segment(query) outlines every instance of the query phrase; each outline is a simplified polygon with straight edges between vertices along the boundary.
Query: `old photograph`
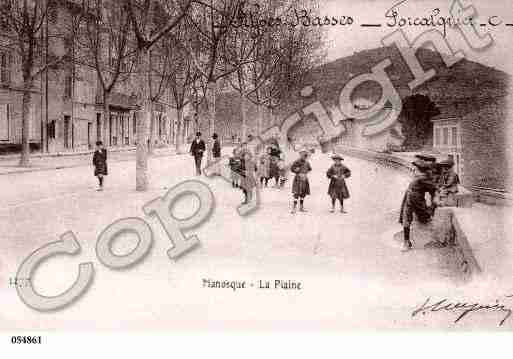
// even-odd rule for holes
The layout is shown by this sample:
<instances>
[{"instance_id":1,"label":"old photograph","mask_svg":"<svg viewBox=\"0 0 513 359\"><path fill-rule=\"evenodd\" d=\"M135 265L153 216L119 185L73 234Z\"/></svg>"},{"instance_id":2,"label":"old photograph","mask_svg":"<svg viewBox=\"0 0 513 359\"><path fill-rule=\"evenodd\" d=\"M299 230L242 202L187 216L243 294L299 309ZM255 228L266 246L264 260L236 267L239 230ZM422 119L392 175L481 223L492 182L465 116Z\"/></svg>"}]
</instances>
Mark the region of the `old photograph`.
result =
<instances>
[{"instance_id":1,"label":"old photograph","mask_svg":"<svg viewBox=\"0 0 513 359\"><path fill-rule=\"evenodd\" d=\"M14 344L39 343L42 337L22 335L28 331L71 333L82 331L130 332L135 331L318 331L510 331L513 327L512 94L513 2L503 0L0 0L0 328Z\"/></svg>"}]
</instances>

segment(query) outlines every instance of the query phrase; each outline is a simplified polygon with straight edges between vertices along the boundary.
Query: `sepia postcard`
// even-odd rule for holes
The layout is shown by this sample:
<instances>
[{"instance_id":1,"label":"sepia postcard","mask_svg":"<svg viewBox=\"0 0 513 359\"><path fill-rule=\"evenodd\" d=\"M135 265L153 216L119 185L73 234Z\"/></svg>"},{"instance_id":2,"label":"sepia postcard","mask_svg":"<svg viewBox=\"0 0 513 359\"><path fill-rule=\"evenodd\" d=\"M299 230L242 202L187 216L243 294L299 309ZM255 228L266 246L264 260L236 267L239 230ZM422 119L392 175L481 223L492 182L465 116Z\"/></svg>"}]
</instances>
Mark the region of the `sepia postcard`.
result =
<instances>
[{"instance_id":1,"label":"sepia postcard","mask_svg":"<svg viewBox=\"0 0 513 359\"><path fill-rule=\"evenodd\" d=\"M513 327L513 158L512 93L513 3L507 0L65 0L0 0L0 328L10 346L43 343L46 338L36 332L71 333L79 332L194 331L238 332L449 331L510 331Z\"/></svg>"}]
</instances>

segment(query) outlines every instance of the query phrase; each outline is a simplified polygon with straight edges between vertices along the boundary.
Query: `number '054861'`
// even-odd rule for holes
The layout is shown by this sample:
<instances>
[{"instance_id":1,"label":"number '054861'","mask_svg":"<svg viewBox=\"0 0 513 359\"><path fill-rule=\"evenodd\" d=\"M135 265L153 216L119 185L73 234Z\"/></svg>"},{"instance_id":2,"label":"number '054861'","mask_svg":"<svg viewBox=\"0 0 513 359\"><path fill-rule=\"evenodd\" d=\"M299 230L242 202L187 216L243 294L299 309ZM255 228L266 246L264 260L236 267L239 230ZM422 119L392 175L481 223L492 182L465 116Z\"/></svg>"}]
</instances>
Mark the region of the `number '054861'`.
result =
<instances>
[{"instance_id":1,"label":"number '054861'","mask_svg":"<svg viewBox=\"0 0 513 359\"><path fill-rule=\"evenodd\" d=\"M41 336L12 336L11 339L11 343L14 344L41 344Z\"/></svg>"}]
</instances>

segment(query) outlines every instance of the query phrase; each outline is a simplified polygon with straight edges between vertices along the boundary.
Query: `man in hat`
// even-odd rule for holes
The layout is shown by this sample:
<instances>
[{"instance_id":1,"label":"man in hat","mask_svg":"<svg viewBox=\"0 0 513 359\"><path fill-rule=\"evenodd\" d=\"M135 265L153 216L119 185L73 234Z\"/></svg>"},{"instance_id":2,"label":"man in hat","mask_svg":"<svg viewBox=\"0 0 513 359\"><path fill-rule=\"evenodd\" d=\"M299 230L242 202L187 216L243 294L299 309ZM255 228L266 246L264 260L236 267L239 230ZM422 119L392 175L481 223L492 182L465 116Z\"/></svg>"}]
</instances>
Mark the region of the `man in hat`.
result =
<instances>
[{"instance_id":1,"label":"man in hat","mask_svg":"<svg viewBox=\"0 0 513 359\"><path fill-rule=\"evenodd\" d=\"M452 206L456 205L456 194L458 191L458 186L460 182L457 174L454 170L454 162L452 159L448 159L441 162L440 161L441 173L438 183L439 193L439 206Z\"/></svg>"},{"instance_id":2,"label":"man in hat","mask_svg":"<svg viewBox=\"0 0 513 359\"><path fill-rule=\"evenodd\" d=\"M201 166L202 158L206 148L205 142L204 141L201 137L201 132L197 132L196 137L193 141L190 148L190 154L194 157L196 170L196 175L201 175Z\"/></svg>"},{"instance_id":3,"label":"man in hat","mask_svg":"<svg viewBox=\"0 0 513 359\"><path fill-rule=\"evenodd\" d=\"M413 246L410 237L410 228L414 218L414 215L419 222L424 223L431 221L433 213L431 208L428 208L424 194L429 193L433 199L436 190L436 186L432 181L431 175L432 163L431 163L417 159L412 163L416 169L415 174L406 191L402 201L399 220L403 227L404 239L404 250L410 250Z\"/></svg>"},{"instance_id":4,"label":"man in hat","mask_svg":"<svg viewBox=\"0 0 513 359\"><path fill-rule=\"evenodd\" d=\"M335 154L331 157L335 163L327 170L327 176L330 181L328 189L328 194L331 198L332 209L329 211L333 213L335 209L336 200L338 199L340 203L340 209L341 213L346 213L344 209L344 199L349 198L349 192L346 184L345 179L350 177L351 173L349 169L342 164L343 158L340 154Z\"/></svg>"},{"instance_id":5,"label":"man in hat","mask_svg":"<svg viewBox=\"0 0 513 359\"><path fill-rule=\"evenodd\" d=\"M310 152L306 149L299 150L300 158L293 163L290 168L291 172L295 174L293 182L292 190L293 196L293 204L292 213L295 213L296 211L298 199L300 204L300 212L306 212L304 205L304 197L310 194L310 188L308 179L307 175L312 169L307 159Z\"/></svg>"}]
</instances>

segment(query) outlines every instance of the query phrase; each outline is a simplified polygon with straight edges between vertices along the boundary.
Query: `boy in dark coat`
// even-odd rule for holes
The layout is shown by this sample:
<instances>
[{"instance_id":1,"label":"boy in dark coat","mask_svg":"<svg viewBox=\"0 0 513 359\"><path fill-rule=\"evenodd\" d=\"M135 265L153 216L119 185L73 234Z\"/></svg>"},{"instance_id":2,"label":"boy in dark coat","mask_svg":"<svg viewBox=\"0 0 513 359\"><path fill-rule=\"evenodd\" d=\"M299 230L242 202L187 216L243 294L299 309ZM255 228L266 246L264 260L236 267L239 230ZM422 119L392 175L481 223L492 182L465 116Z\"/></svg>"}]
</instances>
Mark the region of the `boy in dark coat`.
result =
<instances>
[{"instance_id":1,"label":"boy in dark coat","mask_svg":"<svg viewBox=\"0 0 513 359\"><path fill-rule=\"evenodd\" d=\"M99 185L98 191L103 191L104 177L108 175L107 160L107 150L103 146L102 141L96 141L96 149L93 155L94 176L98 177Z\"/></svg>"},{"instance_id":2,"label":"boy in dark coat","mask_svg":"<svg viewBox=\"0 0 513 359\"><path fill-rule=\"evenodd\" d=\"M332 207L330 212L334 213L335 209L336 200L338 199L340 203L341 209L339 210L343 213L346 213L344 209L344 199L349 198L349 192L344 178L349 178L351 174L350 170L342 164L343 157L335 153L332 157L334 164L328 169L327 174L328 179L330 179L330 182L328 190L328 194L331 198Z\"/></svg>"},{"instance_id":3,"label":"boy in dark coat","mask_svg":"<svg viewBox=\"0 0 513 359\"><path fill-rule=\"evenodd\" d=\"M308 179L307 175L312 169L309 162L307 161L309 150L304 149L299 152L301 157L292 164L291 168L291 172L295 174L292 187L293 199L293 204L292 213L296 212L297 203L299 198L301 212L306 212L304 205L304 197L310 194L310 188Z\"/></svg>"},{"instance_id":4,"label":"boy in dark coat","mask_svg":"<svg viewBox=\"0 0 513 359\"><path fill-rule=\"evenodd\" d=\"M427 223L431 221L433 213L432 209L427 206L425 194L429 193L433 199L436 189L436 185L432 182L431 173L432 164L421 160L417 160L412 163L416 168L416 173L413 179L410 183L405 193L401 206L399 221L403 226L404 240L404 250L412 249L413 245L410 239L410 228L415 214L418 221L422 223Z\"/></svg>"}]
</instances>

